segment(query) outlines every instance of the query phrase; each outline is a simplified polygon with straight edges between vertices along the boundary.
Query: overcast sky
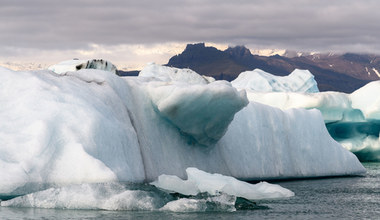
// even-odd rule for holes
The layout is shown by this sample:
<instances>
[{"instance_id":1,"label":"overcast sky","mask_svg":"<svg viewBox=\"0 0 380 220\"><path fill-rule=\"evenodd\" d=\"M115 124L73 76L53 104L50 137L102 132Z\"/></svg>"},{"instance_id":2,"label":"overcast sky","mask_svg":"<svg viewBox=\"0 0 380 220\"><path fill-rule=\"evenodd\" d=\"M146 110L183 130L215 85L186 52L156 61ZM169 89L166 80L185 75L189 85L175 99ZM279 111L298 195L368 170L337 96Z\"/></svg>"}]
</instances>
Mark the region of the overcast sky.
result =
<instances>
[{"instance_id":1,"label":"overcast sky","mask_svg":"<svg viewBox=\"0 0 380 220\"><path fill-rule=\"evenodd\" d=\"M0 61L54 63L76 57L84 59L91 58L104 58L129 68L136 68L148 62L166 63L171 56L182 51L187 43L204 42L223 48L228 45L245 45L251 49L265 48L288 49L302 51L363 52L380 53L380 2L376 0L238 0L138 0L134 1L120 0L70 0L66 1L42 0L0 0Z\"/></svg>"}]
</instances>

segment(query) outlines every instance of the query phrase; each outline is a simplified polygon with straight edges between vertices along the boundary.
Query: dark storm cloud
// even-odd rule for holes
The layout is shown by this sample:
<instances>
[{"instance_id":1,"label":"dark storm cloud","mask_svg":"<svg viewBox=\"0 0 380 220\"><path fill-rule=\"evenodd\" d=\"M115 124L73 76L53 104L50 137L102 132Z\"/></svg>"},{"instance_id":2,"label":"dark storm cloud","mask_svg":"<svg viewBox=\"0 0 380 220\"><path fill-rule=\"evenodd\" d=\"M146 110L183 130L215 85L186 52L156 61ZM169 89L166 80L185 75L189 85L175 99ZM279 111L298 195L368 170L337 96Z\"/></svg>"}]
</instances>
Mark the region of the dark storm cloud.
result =
<instances>
[{"instance_id":1,"label":"dark storm cloud","mask_svg":"<svg viewBox=\"0 0 380 220\"><path fill-rule=\"evenodd\" d=\"M142 44L172 42L210 42L232 44L242 44L266 47L287 48L301 50L354 50L366 52L371 51L380 52L380 43L378 39L380 35L380 4L374 0L355 1L351 0L322 0L316 1L294 0L262 1L243 0L233 1L224 0L152 1L143 0L135 1L103 1L99 0L77 1L26 0L10 1L2 0L0 4L0 48L73 49L84 49L91 43L108 45L127 44Z\"/></svg>"}]
</instances>

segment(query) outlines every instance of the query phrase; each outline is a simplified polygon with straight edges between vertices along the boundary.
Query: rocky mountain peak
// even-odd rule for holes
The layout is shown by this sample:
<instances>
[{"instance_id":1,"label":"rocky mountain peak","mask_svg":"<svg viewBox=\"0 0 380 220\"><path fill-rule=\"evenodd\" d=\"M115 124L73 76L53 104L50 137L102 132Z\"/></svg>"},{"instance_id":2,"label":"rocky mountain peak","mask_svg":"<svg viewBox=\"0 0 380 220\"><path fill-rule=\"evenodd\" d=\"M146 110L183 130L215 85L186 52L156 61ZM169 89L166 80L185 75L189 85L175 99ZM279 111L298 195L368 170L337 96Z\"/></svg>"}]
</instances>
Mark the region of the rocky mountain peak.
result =
<instances>
[{"instance_id":1,"label":"rocky mountain peak","mask_svg":"<svg viewBox=\"0 0 380 220\"><path fill-rule=\"evenodd\" d=\"M226 52L230 55L234 57L240 57L238 58L252 56L251 51L247 48L245 46L239 45L241 46L229 47L224 51Z\"/></svg>"}]
</instances>

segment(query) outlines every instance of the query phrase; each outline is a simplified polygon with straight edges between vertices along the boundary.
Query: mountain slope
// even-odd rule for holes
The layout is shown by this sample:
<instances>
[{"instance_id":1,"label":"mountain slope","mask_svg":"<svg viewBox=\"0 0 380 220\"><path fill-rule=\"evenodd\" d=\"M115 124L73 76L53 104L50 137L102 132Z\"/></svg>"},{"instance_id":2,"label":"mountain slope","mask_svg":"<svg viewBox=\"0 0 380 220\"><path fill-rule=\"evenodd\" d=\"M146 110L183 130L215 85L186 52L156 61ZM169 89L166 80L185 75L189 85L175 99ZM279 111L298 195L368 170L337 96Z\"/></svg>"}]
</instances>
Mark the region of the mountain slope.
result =
<instances>
[{"instance_id":1,"label":"mountain slope","mask_svg":"<svg viewBox=\"0 0 380 220\"><path fill-rule=\"evenodd\" d=\"M181 68L189 68L203 75L211 76L217 79L222 79L230 81L236 78L241 72L258 68L270 73L281 76L287 75L295 69L308 69L314 74L319 86L320 91L339 91L349 93L361 87L371 81L380 79L380 57L373 55L347 54L339 55L323 54L289 57L276 55L268 57L264 56L252 55L248 48L241 46L231 47L223 51L217 49L213 47L206 47L203 42L198 44L189 44L181 54L172 57L166 65Z\"/></svg>"}]
</instances>

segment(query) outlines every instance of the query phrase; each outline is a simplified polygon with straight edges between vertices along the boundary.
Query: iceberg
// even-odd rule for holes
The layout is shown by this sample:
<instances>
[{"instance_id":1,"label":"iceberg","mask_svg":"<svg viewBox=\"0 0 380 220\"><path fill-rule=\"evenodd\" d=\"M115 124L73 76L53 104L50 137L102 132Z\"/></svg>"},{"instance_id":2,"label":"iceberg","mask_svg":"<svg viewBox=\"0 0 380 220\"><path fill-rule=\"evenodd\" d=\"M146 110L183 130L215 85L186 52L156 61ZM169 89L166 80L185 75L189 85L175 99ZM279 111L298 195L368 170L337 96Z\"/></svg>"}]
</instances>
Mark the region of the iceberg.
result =
<instances>
[{"instance_id":1,"label":"iceberg","mask_svg":"<svg viewBox=\"0 0 380 220\"><path fill-rule=\"evenodd\" d=\"M21 196L5 201L0 201L0 206L7 207L57 208L64 209L117 210L160 211L185 212L214 211L235 211L247 203L254 209L256 205L255 202L242 199L240 197L252 200L279 198L286 198L294 195L294 193L278 185L262 182L255 185L240 181L232 177L225 176L218 174L210 174L195 168L188 168L186 171L189 176L189 181L175 182L175 184L191 183L182 185L173 185L173 180L179 177L161 175L159 179L149 185L145 184L137 184L113 182L103 183L92 183L72 184L67 186L57 187L52 187L47 189ZM167 189L173 189L173 186L181 188L176 194L171 194ZM190 186L199 189L194 193L187 193Z\"/></svg>"},{"instance_id":2,"label":"iceberg","mask_svg":"<svg viewBox=\"0 0 380 220\"><path fill-rule=\"evenodd\" d=\"M111 62L101 59L82 60L76 59L72 59L74 60L69 60L61 62L52 66L48 67L48 69L58 74L63 74L67 72L80 70L81 69L97 69L111 72L115 74L117 74L116 70L117 70L116 66L111 63Z\"/></svg>"},{"instance_id":3,"label":"iceberg","mask_svg":"<svg viewBox=\"0 0 380 220\"><path fill-rule=\"evenodd\" d=\"M139 76L148 78L150 77L155 79L156 80L167 82L184 82L188 84L207 84L215 81L214 77L203 76L200 75L194 71L190 69L183 69L158 65L154 63L150 63L139 72Z\"/></svg>"},{"instance_id":4,"label":"iceberg","mask_svg":"<svg viewBox=\"0 0 380 220\"><path fill-rule=\"evenodd\" d=\"M380 91L380 81L375 81L368 84L350 94L338 92L322 92L314 93L290 91L290 89L274 92L275 91L265 92L254 90L248 85L236 87L242 91L245 90L248 98L250 102L257 102L284 110L295 109L293 108L317 109L321 112L327 128L331 136L340 143L347 149L356 154L361 161L380 161L380 141L379 137L380 129L380 97L377 95ZM261 80L257 80L251 85L260 84ZM232 85L236 85L233 81Z\"/></svg>"},{"instance_id":5,"label":"iceberg","mask_svg":"<svg viewBox=\"0 0 380 220\"><path fill-rule=\"evenodd\" d=\"M119 183L87 183L83 184L76 184L60 187L55 187L21 196L5 201L0 202L2 207L14 207L45 208L68 209L108 210L125 210L150 211L157 210L162 207L168 202L174 199L170 197L171 196L157 190L141 186L130 186Z\"/></svg>"},{"instance_id":6,"label":"iceberg","mask_svg":"<svg viewBox=\"0 0 380 220\"><path fill-rule=\"evenodd\" d=\"M295 108L314 109L318 109L322 113L325 123L329 123L343 121L364 121L365 117L360 109L353 108L351 99L348 94L337 92L304 93L286 92L270 92L266 93L260 92L254 92L247 90L247 96L250 101L257 102L284 110Z\"/></svg>"},{"instance_id":7,"label":"iceberg","mask_svg":"<svg viewBox=\"0 0 380 220\"><path fill-rule=\"evenodd\" d=\"M74 184L105 182L151 182L163 174L186 178L186 168L193 167L212 173L218 173L243 180L255 180L344 175L356 175L366 171L353 154L343 148L329 136L319 111L299 109L282 110L253 102L248 103L244 92L240 92L229 83L222 81L186 82L189 80L164 80L154 77L120 77L108 71L85 69L60 74L47 70L40 71L18 72L0 67L0 121L0 171L2 179L0 183L0 196L22 195L45 189L51 185L59 187ZM167 69L174 76L177 69Z\"/></svg>"},{"instance_id":8,"label":"iceberg","mask_svg":"<svg viewBox=\"0 0 380 220\"><path fill-rule=\"evenodd\" d=\"M206 192L211 195L218 195L222 193L251 200L269 199L278 198L285 198L294 196L293 192L278 185L270 184L266 182L261 182L257 184L252 184L238 180L232 177L219 174L210 174L195 168L187 168L186 171L188 178L186 181L172 175L160 175L157 181L152 182L151 184L159 188L173 192L176 192L185 195L195 195Z\"/></svg>"},{"instance_id":9,"label":"iceberg","mask_svg":"<svg viewBox=\"0 0 380 220\"><path fill-rule=\"evenodd\" d=\"M355 91L351 94L349 96L352 102L352 106L353 108L361 110L364 115L366 120L380 120L380 81L375 81L369 83L361 88Z\"/></svg>"},{"instance_id":10,"label":"iceberg","mask_svg":"<svg viewBox=\"0 0 380 220\"><path fill-rule=\"evenodd\" d=\"M239 89L246 89L251 91L260 92L295 92L314 93L319 92L316 81L314 80L314 76L307 70L296 69L291 73L287 76L276 76L266 72L260 69L256 69L252 71L247 71L240 73L236 79L231 82L233 86Z\"/></svg>"}]
</instances>

